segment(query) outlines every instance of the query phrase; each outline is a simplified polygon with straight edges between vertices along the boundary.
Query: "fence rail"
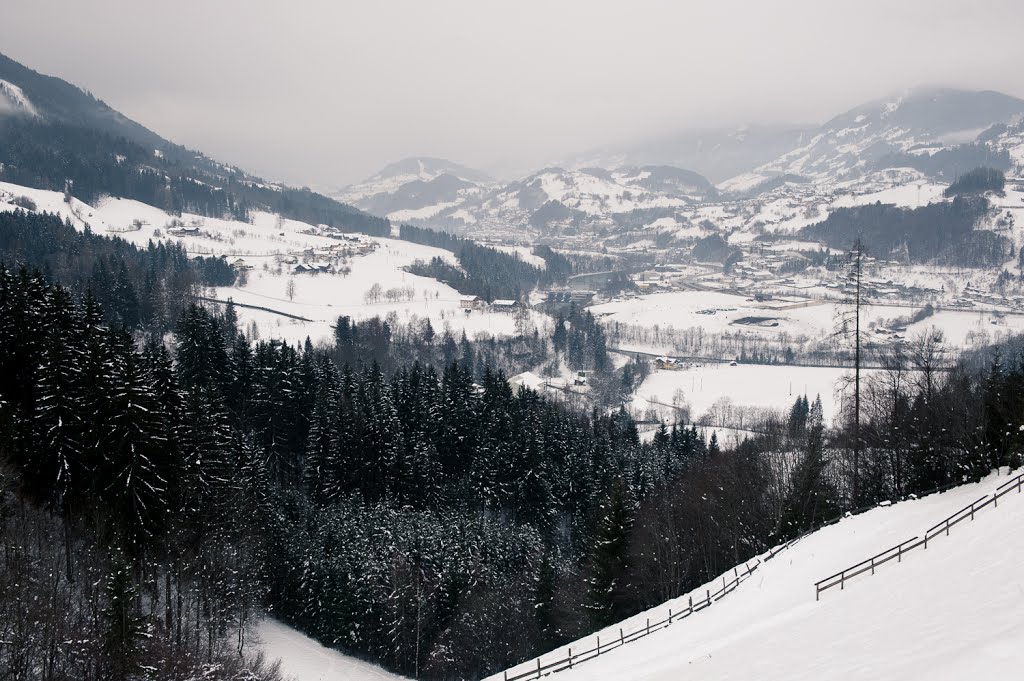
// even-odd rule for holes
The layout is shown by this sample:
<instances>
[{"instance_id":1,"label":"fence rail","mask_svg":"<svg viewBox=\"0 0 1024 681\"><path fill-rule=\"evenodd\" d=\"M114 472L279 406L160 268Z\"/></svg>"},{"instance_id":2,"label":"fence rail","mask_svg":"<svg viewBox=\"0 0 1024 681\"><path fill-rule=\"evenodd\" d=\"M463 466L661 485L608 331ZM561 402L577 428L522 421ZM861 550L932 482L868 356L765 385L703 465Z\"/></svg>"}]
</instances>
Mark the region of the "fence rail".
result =
<instances>
[{"instance_id":1,"label":"fence rail","mask_svg":"<svg viewBox=\"0 0 1024 681\"><path fill-rule=\"evenodd\" d=\"M522 681L526 679L538 679L545 674L569 669L580 663L594 658L667 627L709 607L737 588L739 584L746 580L757 570L759 566L793 544L797 540L792 540L771 549L762 561L759 557L753 565L747 564L735 567L730 571L721 575L722 586L714 591L705 586L703 598L690 593L686 607L675 612L670 608L666 618L653 621L649 618L637 622L632 630L627 632L625 627L619 627L618 636L607 637L602 641L601 636L597 636L594 647L574 652L572 648L567 648L565 656L543 663L541 657L536 658L536 666L514 675L504 672L503 681Z\"/></svg>"},{"instance_id":2,"label":"fence rail","mask_svg":"<svg viewBox=\"0 0 1024 681\"><path fill-rule=\"evenodd\" d=\"M524 681L571 668L665 628L709 607L733 591L762 565L815 531L839 522L842 518L858 514L889 502L882 502L847 511L815 526L792 539L770 549L763 558L757 557L752 565L748 562L720 575L722 586L713 592L705 585L703 597L698 594L695 602L693 593L689 594L687 606L676 612L669 608L665 619L637 621L628 632L625 627L619 628L618 636L595 636L595 646L574 651L571 647L567 648L565 656L544 662L541 655L531 662L519 664L525 670L514 674L505 669L502 681ZM863 572L870 571L893 559L901 561L904 554L922 544L925 540L915 537L817 583L816 587L831 580L836 582L819 589L818 593L837 584L843 589L846 581ZM1024 482L1024 472L998 488L993 502L1015 488L1020 492ZM959 481L931 489L926 495L942 492L966 483ZM983 507L972 504L958 512L970 515ZM946 529L945 522L954 520L955 514L933 527L940 532Z\"/></svg>"},{"instance_id":3,"label":"fence rail","mask_svg":"<svg viewBox=\"0 0 1024 681\"><path fill-rule=\"evenodd\" d=\"M916 536L832 575L815 583L816 600L820 600L821 593L838 585L842 591L847 580L869 571L874 574L876 568L894 559L901 563L903 555L919 547L927 549L929 541L942 534L949 535L950 528L967 519L973 521L976 513L991 504L998 508L998 500L1015 489L1019 494L1024 488L1024 472L999 486L995 491L980 498L940 521L928 529L922 537Z\"/></svg>"}]
</instances>

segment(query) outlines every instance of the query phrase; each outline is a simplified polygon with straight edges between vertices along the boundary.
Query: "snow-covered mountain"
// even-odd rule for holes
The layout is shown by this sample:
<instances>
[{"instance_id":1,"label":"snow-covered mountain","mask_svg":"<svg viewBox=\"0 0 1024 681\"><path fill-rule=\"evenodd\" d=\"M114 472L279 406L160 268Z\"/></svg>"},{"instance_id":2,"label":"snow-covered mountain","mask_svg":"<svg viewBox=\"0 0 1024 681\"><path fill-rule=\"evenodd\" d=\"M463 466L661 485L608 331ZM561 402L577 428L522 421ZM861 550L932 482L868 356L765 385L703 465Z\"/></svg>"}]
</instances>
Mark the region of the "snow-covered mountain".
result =
<instances>
[{"instance_id":1,"label":"snow-covered mountain","mask_svg":"<svg viewBox=\"0 0 1024 681\"><path fill-rule=\"evenodd\" d=\"M542 229L553 221L592 224L611 221L614 215L639 210L687 206L713 197L717 191L706 178L694 172L670 166L625 167L611 170L595 167L577 169L545 168L524 178L503 184L495 182L481 173L440 159L412 158L391 165L364 182L341 191L336 196L369 212L387 216L392 220L471 231L496 227L515 230Z\"/></svg>"},{"instance_id":2,"label":"snow-covered mountain","mask_svg":"<svg viewBox=\"0 0 1024 681\"><path fill-rule=\"evenodd\" d=\"M726 232L790 231L826 217L831 204L860 203L873 196L912 207L940 195L942 187L967 170L988 165L1017 175L1024 166L1024 100L996 92L930 88L860 105L818 126L756 126L681 134L630 147L607 147L507 183L497 183L478 172L441 159L410 158L391 165L367 180L336 195L370 212L401 222L410 222L486 237L609 235L621 244L650 237L650 230L669 231L679 239L699 237L716 228ZM721 181L716 188L706 177Z\"/></svg>"},{"instance_id":3,"label":"snow-covered mountain","mask_svg":"<svg viewBox=\"0 0 1024 681\"><path fill-rule=\"evenodd\" d=\"M388 165L370 178L334 193L336 198L378 215L387 216L397 221L422 221L433 217L444 210L454 208L479 195L494 185L494 180L482 172L444 159L425 157L411 157Z\"/></svg>"},{"instance_id":4,"label":"snow-covered mountain","mask_svg":"<svg viewBox=\"0 0 1024 681\"><path fill-rule=\"evenodd\" d=\"M758 125L750 124L735 127L686 131L658 136L644 141L628 144L610 145L571 157L561 164L571 168L594 167L613 168L623 166L667 165L692 169L715 182L720 182L768 162L806 142L816 130L818 126L805 124L777 125Z\"/></svg>"},{"instance_id":5,"label":"snow-covered mountain","mask_svg":"<svg viewBox=\"0 0 1024 681\"><path fill-rule=\"evenodd\" d=\"M715 195L715 189L707 179L692 171L666 166L648 166L615 169L589 168L574 170L559 168L546 168L522 179L497 188L456 210L446 211L437 217L448 220L444 226L465 229L471 233L488 233L512 228L544 234L559 226L595 229L614 225L617 216L652 210L670 213L674 210L707 200Z\"/></svg>"},{"instance_id":6,"label":"snow-covered mountain","mask_svg":"<svg viewBox=\"0 0 1024 681\"><path fill-rule=\"evenodd\" d=\"M11 113L20 113L32 116L39 116L37 109L24 93L22 89L16 85L0 78L0 114Z\"/></svg>"},{"instance_id":7,"label":"snow-covered mountain","mask_svg":"<svg viewBox=\"0 0 1024 681\"><path fill-rule=\"evenodd\" d=\"M59 78L39 73L0 53L0 114L16 112L28 113L51 123L61 123L77 127L101 131L114 137L123 137L145 147L167 151L170 143L152 131L127 117L78 87Z\"/></svg>"},{"instance_id":8,"label":"snow-covered mountain","mask_svg":"<svg viewBox=\"0 0 1024 681\"><path fill-rule=\"evenodd\" d=\"M995 147L978 138L988 133L988 142L1000 136L993 126L1015 125L1024 113L1024 100L996 92L947 89L912 90L902 95L869 103L850 110L828 121L801 143L773 160L721 183L718 187L727 192L746 191L776 176L791 175L818 181L826 180L841 181L854 179L885 168L904 167L915 168L932 177L951 179L957 174L982 164L1008 169L1009 161L997 154Z\"/></svg>"}]
</instances>

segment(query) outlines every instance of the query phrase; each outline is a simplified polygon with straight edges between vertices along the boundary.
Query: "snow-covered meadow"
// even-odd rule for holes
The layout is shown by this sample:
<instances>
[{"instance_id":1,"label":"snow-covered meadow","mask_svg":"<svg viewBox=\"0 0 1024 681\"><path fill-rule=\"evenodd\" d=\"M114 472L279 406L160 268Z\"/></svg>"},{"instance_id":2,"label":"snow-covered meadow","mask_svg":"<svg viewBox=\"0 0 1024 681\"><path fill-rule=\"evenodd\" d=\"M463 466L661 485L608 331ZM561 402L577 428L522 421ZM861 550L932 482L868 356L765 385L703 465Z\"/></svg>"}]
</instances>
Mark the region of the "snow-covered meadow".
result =
<instances>
[{"instance_id":1,"label":"snow-covered meadow","mask_svg":"<svg viewBox=\"0 0 1024 681\"><path fill-rule=\"evenodd\" d=\"M402 322L429 318L438 334L447 329L457 336L464 331L472 338L478 334L513 335L517 325L512 315L475 310L467 314L460 306L460 292L436 280L411 274L402 269L415 261L439 257L455 265L457 261L451 251L388 238L359 236L360 243L371 244L372 250L344 258L348 273L293 273L296 262L321 259L329 248L342 250L343 241L318 234L313 226L264 212L253 212L250 223L187 214L172 216L158 208L133 200L104 198L95 207L73 199L66 203L62 193L0 183L0 210L15 210L18 197L28 197L38 210L59 214L83 230L87 225L96 233L116 236L143 247L151 241L179 242L191 255L224 256L247 267L243 284L213 289L212 298L265 308L272 311L238 307L239 322L247 329L255 322L259 335L300 343L308 336L314 342L331 338L333 325L341 314L357 319L393 315ZM377 283L386 295L389 288L402 291L391 299L367 300L367 293ZM168 232L176 223L197 232L174 236ZM531 312L531 324L543 327L545 316ZM303 318L298 320L275 312Z\"/></svg>"},{"instance_id":2,"label":"snow-covered meadow","mask_svg":"<svg viewBox=\"0 0 1024 681\"><path fill-rule=\"evenodd\" d=\"M832 367L809 367L742 364L735 365L712 363L681 370L662 370L652 372L637 390L632 407L643 414L652 408L661 418L671 421L679 408L687 408L692 421L699 419L712 411L728 411L741 408L786 410L792 405L797 398L806 394L812 403L816 397L821 396L824 417L829 421L839 413L847 393L844 389L851 373L848 369ZM714 424L720 422L721 414L712 413L709 421ZM871 372L866 370L863 374L864 381Z\"/></svg>"}]
</instances>

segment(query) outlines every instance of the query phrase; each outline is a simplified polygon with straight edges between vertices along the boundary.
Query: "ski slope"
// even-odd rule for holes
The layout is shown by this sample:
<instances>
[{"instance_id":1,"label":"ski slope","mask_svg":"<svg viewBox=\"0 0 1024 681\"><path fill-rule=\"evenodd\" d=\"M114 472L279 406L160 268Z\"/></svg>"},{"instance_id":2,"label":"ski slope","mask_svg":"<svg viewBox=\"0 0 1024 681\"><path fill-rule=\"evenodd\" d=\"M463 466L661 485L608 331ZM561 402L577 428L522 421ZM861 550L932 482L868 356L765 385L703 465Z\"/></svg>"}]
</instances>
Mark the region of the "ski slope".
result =
<instances>
[{"instance_id":1,"label":"ski slope","mask_svg":"<svg viewBox=\"0 0 1024 681\"><path fill-rule=\"evenodd\" d=\"M972 678L1001 679L1020 678L1024 649L1024 539L1018 528L1024 519L1024 495L1012 493L951 530L950 537L940 536L921 549L848 582L844 590L830 589L816 603L814 583L925 531L936 523L998 487L1008 479L1005 474L943 493L866 512L809 535L761 566L732 592L709 608L657 632L558 673L558 681L666 681L689 678L710 681L746 679L800 681L853 679L948 680ZM676 613L687 610L685 596L598 633L605 642L619 639L619 626L627 632L641 629L646 618L664 620L669 607ZM566 657L566 647L543 656L542 665ZM594 647L594 636L570 644L577 652ZM534 660L507 671L510 678L537 666Z\"/></svg>"},{"instance_id":2,"label":"ski slope","mask_svg":"<svg viewBox=\"0 0 1024 681\"><path fill-rule=\"evenodd\" d=\"M255 644L271 662L280 659L283 676L292 681L400 681L405 678L387 672L373 664L361 661L325 647L316 641L269 617L260 622L256 630Z\"/></svg>"}]
</instances>

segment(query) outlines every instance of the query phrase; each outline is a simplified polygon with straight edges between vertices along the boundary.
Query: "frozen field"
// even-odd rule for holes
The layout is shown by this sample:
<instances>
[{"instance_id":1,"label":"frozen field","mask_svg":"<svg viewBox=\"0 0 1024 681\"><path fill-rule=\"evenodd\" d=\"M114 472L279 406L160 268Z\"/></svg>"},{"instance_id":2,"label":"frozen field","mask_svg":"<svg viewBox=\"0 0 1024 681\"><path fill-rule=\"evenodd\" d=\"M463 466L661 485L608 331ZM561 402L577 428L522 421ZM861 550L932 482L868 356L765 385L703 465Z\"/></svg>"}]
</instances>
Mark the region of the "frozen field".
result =
<instances>
[{"instance_id":1,"label":"frozen field","mask_svg":"<svg viewBox=\"0 0 1024 681\"><path fill-rule=\"evenodd\" d=\"M1024 655L1024 579L1019 568L1024 561L1024 535L1017 530L1024 519L1024 497L1013 493L980 511L973 522L963 522L928 546L880 567L875 575L858 575L842 589L828 590L816 603L814 583L916 535L1007 481L1005 474L943 493L866 512L814 533L759 567L753 576L709 609L556 675L567 681L674 681L678 679L790 681L885 679L915 681L1019 678ZM685 595L599 632L604 642L618 639L620 625L627 633L643 628L645 619L664 620L670 607L678 614L688 608ZM565 658L567 646L579 651L595 648L595 636L589 636L543 656L542 663ZM537 665L532 660L508 672L510 677ZM702 599L705 588L694 590ZM719 579L708 586L721 587Z\"/></svg>"},{"instance_id":2,"label":"frozen field","mask_svg":"<svg viewBox=\"0 0 1024 681\"><path fill-rule=\"evenodd\" d=\"M831 420L838 412L843 398L842 389L843 379L852 373L847 369L826 367L799 367L771 365L750 365L706 364L700 367L682 370L662 370L653 372L641 385L636 394L633 407L642 411L653 405L665 418L671 419L675 405L689 405L691 419L700 419L719 399L728 398L735 407L770 408L788 410L799 396L806 394L811 402L820 394L825 420ZM870 372L865 370L862 374L863 381Z\"/></svg>"}]
</instances>

